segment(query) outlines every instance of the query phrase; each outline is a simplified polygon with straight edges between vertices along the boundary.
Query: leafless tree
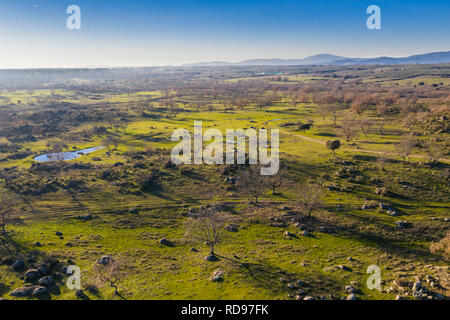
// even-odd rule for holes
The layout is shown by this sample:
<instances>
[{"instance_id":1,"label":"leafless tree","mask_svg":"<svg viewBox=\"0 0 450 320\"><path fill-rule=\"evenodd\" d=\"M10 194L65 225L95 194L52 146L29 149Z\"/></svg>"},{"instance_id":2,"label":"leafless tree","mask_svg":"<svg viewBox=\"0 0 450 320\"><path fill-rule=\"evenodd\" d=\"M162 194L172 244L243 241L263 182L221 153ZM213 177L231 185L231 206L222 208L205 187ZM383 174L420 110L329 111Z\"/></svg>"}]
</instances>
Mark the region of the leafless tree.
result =
<instances>
[{"instance_id":1,"label":"leafless tree","mask_svg":"<svg viewBox=\"0 0 450 320\"><path fill-rule=\"evenodd\" d=\"M307 213L309 219L311 217L311 213L321 208L322 204L323 192L322 187L317 184L313 183L306 183L299 189L298 196L298 200L299 204L303 211L303 212Z\"/></svg>"},{"instance_id":2,"label":"leafless tree","mask_svg":"<svg viewBox=\"0 0 450 320\"><path fill-rule=\"evenodd\" d=\"M112 257L108 255L108 259L105 259L104 263L96 263L94 270L95 279L96 283L100 286L104 284L108 284L112 288L114 288L114 295L117 296L119 295L117 283L123 278L123 274L120 269L120 263Z\"/></svg>"},{"instance_id":3,"label":"leafless tree","mask_svg":"<svg viewBox=\"0 0 450 320\"><path fill-rule=\"evenodd\" d=\"M370 130L373 125L372 121L368 119L364 118L359 121L359 125L361 130L365 137L366 136L369 134Z\"/></svg>"},{"instance_id":4,"label":"leafless tree","mask_svg":"<svg viewBox=\"0 0 450 320\"><path fill-rule=\"evenodd\" d=\"M317 110L317 111L322 117L323 121L325 121L326 117L330 114L331 110L331 109L330 105L326 104L319 104Z\"/></svg>"},{"instance_id":5,"label":"leafless tree","mask_svg":"<svg viewBox=\"0 0 450 320\"><path fill-rule=\"evenodd\" d=\"M213 206L209 208L203 208L197 213L193 214L187 223L187 230L186 234L188 237L198 241L201 241L208 245L210 249L210 255L214 257L215 255L215 247L222 239L222 235L225 228L227 219L225 217L224 213L218 212L217 208Z\"/></svg>"},{"instance_id":6,"label":"leafless tree","mask_svg":"<svg viewBox=\"0 0 450 320\"><path fill-rule=\"evenodd\" d=\"M386 165L389 159L389 153L387 152L383 152L378 156L377 161L379 168L381 171L385 171Z\"/></svg>"},{"instance_id":7,"label":"leafless tree","mask_svg":"<svg viewBox=\"0 0 450 320\"><path fill-rule=\"evenodd\" d=\"M406 163L409 156L413 150L416 144L415 140L411 137L405 137L398 143L396 145L397 153L403 160L404 165Z\"/></svg>"},{"instance_id":8,"label":"leafless tree","mask_svg":"<svg viewBox=\"0 0 450 320\"><path fill-rule=\"evenodd\" d=\"M109 137L105 138L102 142L103 144L107 149L109 153L111 150L111 148L113 144L111 137Z\"/></svg>"},{"instance_id":9,"label":"leafless tree","mask_svg":"<svg viewBox=\"0 0 450 320\"><path fill-rule=\"evenodd\" d=\"M333 121L332 125L334 129L335 127L336 129L338 116L339 107L336 105L329 105L330 110L329 113Z\"/></svg>"},{"instance_id":10,"label":"leafless tree","mask_svg":"<svg viewBox=\"0 0 450 320\"><path fill-rule=\"evenodd\" d=\"M258 201L259 197L265 193L268 186L268 180L267 176L261 175L260 171L260 167L253 165L249 170L245 170L241 172L239 179L239 187L244 194L246 194L254 199L255 205Z\"/></svg>"},{"instance_id":11,"label":"leafless tree","mask_svg":"<svg viewBox=\"0 0 450 320\"><path fill-rule=\"evenodd\" d=\"M429 163L438 162L443 155L444 153L443 148L437 144L430 141L428 141L426 145L426 149L425 150L427 154L429 159Z\"/></svg>"},{"instance_id":12,"label":"leafless tree","mask_svg":"<svg viewBox=\"0 0 450 320\"><path fill-rule=\"evenodd\" d=\"M282 168L278 171L278 173L277 174L270 176L267 178L269 182L269 184L272 189L272 194L275 195L277 194L277 189L282 187L286 179L286 169Z\"/></svg>"},{"instance_id":13,"label":"leafless tree","mask_svg":"<svg viewBox=\"0 0 450 320\"><path fill-rule=\"evenodd\" d=\"M348 118L346 118L341 121L341 132L346 141L350 141L355 135L356 134L355 125L355 120Z\"/></svg>"}]
</instances>

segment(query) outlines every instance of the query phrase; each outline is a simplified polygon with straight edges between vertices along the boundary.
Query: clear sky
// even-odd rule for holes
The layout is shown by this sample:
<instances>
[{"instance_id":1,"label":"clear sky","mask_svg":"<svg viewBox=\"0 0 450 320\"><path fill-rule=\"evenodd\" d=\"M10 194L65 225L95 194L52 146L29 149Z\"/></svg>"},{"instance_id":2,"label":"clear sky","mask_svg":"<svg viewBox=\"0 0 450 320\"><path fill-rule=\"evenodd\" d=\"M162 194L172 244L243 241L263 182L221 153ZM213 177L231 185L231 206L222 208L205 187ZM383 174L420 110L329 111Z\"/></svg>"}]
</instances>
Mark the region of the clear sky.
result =
<instances>
[{"instance_id":1,"label":"clear sky","mask_svg":"<svg viewBox=\"0 0 450 320\"><path fill-rule=\"evenodd\" d=\"M322 0L277 0L145 0L0 0L0 67L67 67L108 65L113 66L173 65L203 61L237 61L254 58L301 58L320 53L328 53L352 57L404 56L435 51L450 51L450 0L388 0L384 1ZM382 29L370 31L366 28L367 7L373 4L380 6L382 18ZM74 4L81 7L81 30L70 30L66 29L67 7Z\"/></svg>"}]
</instances>

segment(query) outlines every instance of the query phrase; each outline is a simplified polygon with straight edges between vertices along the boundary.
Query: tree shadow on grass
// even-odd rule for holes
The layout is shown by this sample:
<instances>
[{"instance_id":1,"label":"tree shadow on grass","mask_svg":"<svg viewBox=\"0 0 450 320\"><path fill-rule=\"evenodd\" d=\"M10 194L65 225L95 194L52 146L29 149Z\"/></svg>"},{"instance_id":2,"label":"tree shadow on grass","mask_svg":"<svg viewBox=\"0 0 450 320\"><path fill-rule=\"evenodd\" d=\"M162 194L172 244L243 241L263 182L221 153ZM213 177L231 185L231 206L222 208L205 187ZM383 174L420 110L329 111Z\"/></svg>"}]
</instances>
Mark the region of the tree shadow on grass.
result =
<instances>
[{"instance_id":1,"label":"tree shadow on grass","mask_svg":"<svg viewBox=\"0 0 450 320\"><path fill-rule=\"evenodd\" d=\"M0 296L1 296L10 291L11 289L11 287L5 284L1 283L0 284Z\"/></svg>"},{"instance_id":2,"label":"tree shadow on grass","mask_svg":"<svg viewBox=\"0 0 450 320\"><path fill-rule=\"evenodd\" d=\"M406 259L415 259L418 257L430 262L443 259L439 255L433 254L428 248L422 247L412 246L410 241L432 241L431 236L436 237L436 230L432 231L432 235L427 235L431 232L426 232L426 227L422 228L416 227L404 229L400 229L381 223L376 223L376 227L379 233L367 230L362 231L357 227L363 224L367 224L367 218L360 217L352 214L352 218L362 221L358 224L354 225L346 225L342 224L338 226L333 222L322 219L316 221L322 226L336 234L349 239L357 240L365 245L377 248L382 250L389 254Z\"/></svg>"},{"instance_id":3,"label":"tree shadow on grass","mask_svg":"<svg viewBox=\"0 0 450 320\"><path fill-rule=\"evenodd\" d=\"M301 289L308 294L313 294L317 296L321 294L325 294L339 291L340 286L337 286L334 279L325 277L321 274L308 275L305 281L306 275L301 275L283 270L278 267L262 261L250 262L243 262L234 260L223 256L217 255L221 258L237 264L242 271L243 269L248 276L247 279L252 282L254 286L269 291L274 294L292 294L293 296L297 294L297 289ZM296 285L298 280L302 282L301 286ZM291 283L294 287L289 289L288 283Z\"/></svg>"}]
</instances>

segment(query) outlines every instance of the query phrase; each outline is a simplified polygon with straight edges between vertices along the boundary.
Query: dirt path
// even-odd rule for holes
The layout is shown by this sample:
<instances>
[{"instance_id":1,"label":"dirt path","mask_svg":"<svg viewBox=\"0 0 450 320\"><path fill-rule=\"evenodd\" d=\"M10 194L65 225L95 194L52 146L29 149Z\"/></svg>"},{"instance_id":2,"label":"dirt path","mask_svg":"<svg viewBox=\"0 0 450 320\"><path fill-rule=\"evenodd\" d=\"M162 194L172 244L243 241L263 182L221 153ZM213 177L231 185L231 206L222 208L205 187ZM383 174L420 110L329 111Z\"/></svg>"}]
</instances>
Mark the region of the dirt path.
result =
<instances>
[{"instance_id":1,"label":"dirt path","mask_svg":"<svg viewBox=\"0 0 450 320\"><path fill-rule=\"evenodd\" d=\"M302 139L307 141L320 144L324 146L326 145L326 142L325 142L321 140L298 134L291 133L289 132L285 132L288 134ZM381 155L384 153L381 151L370 150L364 149L352 148L344 147L343 150L357 152L367 153L379 155ZM409 156L409 158L423 159L428 160L428 157L421 155L414 154ZM450 163L450 159L441 158L440 161L448 163Z\"/></svg>"}]
</instances>

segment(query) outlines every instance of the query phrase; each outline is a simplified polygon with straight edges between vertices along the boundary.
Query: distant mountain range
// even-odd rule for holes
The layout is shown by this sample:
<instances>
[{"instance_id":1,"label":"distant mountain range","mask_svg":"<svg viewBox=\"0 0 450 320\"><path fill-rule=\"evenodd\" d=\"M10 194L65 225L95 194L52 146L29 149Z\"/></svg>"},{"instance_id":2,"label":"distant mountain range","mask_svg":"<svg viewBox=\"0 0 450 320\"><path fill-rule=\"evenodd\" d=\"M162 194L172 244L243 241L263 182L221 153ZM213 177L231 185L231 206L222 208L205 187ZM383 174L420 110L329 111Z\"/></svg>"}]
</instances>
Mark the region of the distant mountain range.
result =
<instances>
[{"instance_id":1,"label":"distant mountain range","mask_svg":"<svg viewBox=\"0 0 450 320\"><path fill-rule=\"evenodd\" d=\"M410 64L429 64L450 63L450 51L446 52L435 52L431 53L398 58L390 57L362 58L351 58L327 54L322 54L316 55L302 59L251 59L235 63L219 61L194 63L190 64L186 64L186 66L268 66L311 65L387 65Z\"/></svg>"}]
</instances>

